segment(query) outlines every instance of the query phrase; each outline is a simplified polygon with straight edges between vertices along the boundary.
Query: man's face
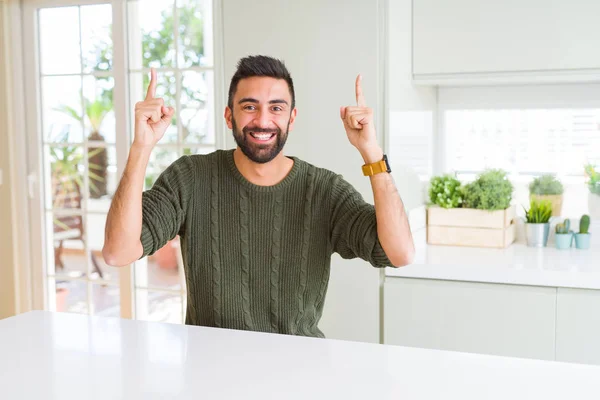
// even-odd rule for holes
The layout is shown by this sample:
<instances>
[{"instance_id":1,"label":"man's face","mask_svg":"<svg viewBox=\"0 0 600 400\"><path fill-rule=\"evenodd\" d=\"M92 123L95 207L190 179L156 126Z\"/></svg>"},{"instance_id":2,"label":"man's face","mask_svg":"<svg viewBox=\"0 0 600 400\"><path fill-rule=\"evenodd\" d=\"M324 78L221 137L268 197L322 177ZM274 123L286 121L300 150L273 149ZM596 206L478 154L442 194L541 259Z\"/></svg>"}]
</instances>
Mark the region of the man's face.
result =
<instances>
[{"instance_id":1,"label":"man's face","mask_svg":"<svg viewBox=\"0 0 600 400\"><path fill-rule=\"evenodd\" d=\"M288 132L292 130L296 114L296 109L291 110L291 96L286 80L267 77L253 77L240 80L233 101L233 111L228 106L225 111L225 117L228 127L232 130L235 141L242 151L248 158L257 163L267 163L276 157L281 151L287 139Z\"/></svg>"}]
</instances>

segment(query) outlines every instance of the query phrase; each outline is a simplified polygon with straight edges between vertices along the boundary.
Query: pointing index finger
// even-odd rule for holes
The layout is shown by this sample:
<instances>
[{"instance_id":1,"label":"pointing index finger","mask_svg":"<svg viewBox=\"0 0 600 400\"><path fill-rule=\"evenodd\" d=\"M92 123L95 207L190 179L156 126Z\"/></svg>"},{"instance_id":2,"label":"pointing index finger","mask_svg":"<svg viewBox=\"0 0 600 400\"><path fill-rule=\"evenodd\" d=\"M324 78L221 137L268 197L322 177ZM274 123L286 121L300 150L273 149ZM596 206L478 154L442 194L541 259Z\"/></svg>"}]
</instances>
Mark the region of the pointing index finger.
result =
<instances>
[{"instance_id":1,"label":"pointing index finger","mask_svg":"<svg viewBox=\"0 0 600 400\"><path fill-rule=\"evenodd\" d=\"M356 79L356 98L357 106L362 107L366 107L366 101L364 97L361 84L362 78L363 77L359 74Z\"/></svg>"},{"instance_id":2,"label":"pointing index finger","mask_svg":"<svg viewBox=\"0 0 600 400\"><path fill-rule=\"evenodd\" d=\"M156 91L156 86L157 76L155 68L151 68L151 77L147 92L146 99L147 100L149 100L155 97Z\"/></svg>"}]
</instances>

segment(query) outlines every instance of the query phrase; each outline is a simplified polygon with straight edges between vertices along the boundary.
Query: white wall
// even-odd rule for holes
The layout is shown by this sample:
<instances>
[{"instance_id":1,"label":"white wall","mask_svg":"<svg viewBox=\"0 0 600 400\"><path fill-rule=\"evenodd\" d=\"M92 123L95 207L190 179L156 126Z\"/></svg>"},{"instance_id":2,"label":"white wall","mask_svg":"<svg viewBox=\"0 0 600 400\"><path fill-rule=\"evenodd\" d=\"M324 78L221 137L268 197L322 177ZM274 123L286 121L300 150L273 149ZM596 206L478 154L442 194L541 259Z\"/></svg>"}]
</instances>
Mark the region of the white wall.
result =
<instances>
[{"instance_id":1,"label":"white wall","mask_svg":"<svg viewBox=\"0 0 600 400\"><path fill-rule=\"evenodd\" d=\"M362 193L367 201L372 202L372 194L369 180L362 176L360 167L364 162L357 151L348 141L339 116L339 106L355 104L354 83L357 73L363 74L363 88L369 105L374 108L380 121L383 114L381 87L382 72L379 12L380 1L348 0L305 0L301 1L263 0L256 2L236 0L223 0L223 15L224 82L227 89L239 58L253 54L267 54L284 60L294 79L298 112L297 122L284 150L286 154L297 156L311 163L340 173ZM380 272L361 260L344 261L336 255L332 261L332 273L322 321L320 327L329 338L379 342L379 294ZM236 145L228 132L227 147L231 148ZM378 133L381 141L383 130L379 122Z\"/></svg>"},{"instance_id":2,"label":"white wall","mask_svg":"<svg viewBox=\"0 0 600 400\"><path fill-rule=\"evenodd\" d=\"M388 17L388 78L386 83L388 110L388 133L387 145L394 178L407 209L412 209L420 205L424 202L423 192L426 188L418 183L417 172L413 164L422 162L423 157L418 153L412 150L412 146L418 145L420 150L428 148L430 152L429 159L435 161L433 154L435 142L437 96L437 89L433 87L420 87L412 85L412 35L411 0L393 0L389 2ZM416 114L422 114L421 124L407 129L406 121ZM408 157L417 154L418 160L412 160ZM435 163L431 169L437 169Z\"/></svg>"}]
</instances>

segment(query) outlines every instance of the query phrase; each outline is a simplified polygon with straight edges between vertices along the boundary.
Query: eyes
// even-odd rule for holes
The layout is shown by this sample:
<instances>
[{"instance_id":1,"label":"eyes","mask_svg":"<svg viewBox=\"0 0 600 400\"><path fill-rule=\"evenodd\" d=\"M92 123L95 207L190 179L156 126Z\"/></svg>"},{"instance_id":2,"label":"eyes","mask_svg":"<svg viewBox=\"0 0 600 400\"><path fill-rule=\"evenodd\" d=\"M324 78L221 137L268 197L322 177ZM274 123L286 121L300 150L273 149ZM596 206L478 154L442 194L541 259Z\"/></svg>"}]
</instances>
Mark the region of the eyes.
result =
<instances>
[{"instance_id":1,"label":"eyes","mask_svg":"<svg viewBox=\"0 0 600 400\"><path fill-rule=\"evenodd\" d=\"M270 108L271 111L275 113L278 113L284 111L284 109L282 106L278 105L272 105ZM251 104L247 104L243 106L242 109L246 111L256 111L257 109L256 105Z\"/></svg>"}]
</instances>

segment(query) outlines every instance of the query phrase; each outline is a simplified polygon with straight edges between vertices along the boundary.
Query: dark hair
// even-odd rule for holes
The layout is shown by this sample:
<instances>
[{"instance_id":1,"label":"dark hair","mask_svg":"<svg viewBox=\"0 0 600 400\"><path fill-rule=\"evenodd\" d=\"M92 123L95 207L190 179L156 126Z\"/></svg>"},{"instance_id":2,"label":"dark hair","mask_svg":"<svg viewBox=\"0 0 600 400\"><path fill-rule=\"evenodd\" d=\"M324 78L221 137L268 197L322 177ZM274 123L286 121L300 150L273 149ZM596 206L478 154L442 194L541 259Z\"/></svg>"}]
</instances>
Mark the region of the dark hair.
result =
<instances>
[{"instance_id":1,"label":"dark hair","mask_svg":"<svg viewBox=\"0 0 600 400\"><path fill-rule=\"evenodd\" d=\"M262 77L270 77L278 79L282 79L286 81L291 95L291 109L295 108L295 95L293 83L290 73L282 61L271 57L260 55L248 56L239 60L236 71L231 80L228 96L228 104L229 108L233 109L233 98L236 92L239 81L243 79L257 76Z\"/></svg>"}]
</instances>

